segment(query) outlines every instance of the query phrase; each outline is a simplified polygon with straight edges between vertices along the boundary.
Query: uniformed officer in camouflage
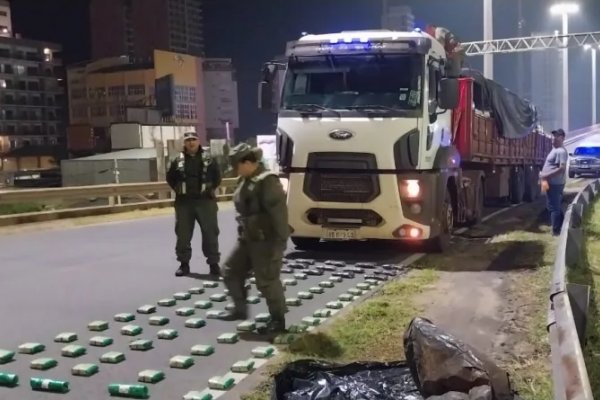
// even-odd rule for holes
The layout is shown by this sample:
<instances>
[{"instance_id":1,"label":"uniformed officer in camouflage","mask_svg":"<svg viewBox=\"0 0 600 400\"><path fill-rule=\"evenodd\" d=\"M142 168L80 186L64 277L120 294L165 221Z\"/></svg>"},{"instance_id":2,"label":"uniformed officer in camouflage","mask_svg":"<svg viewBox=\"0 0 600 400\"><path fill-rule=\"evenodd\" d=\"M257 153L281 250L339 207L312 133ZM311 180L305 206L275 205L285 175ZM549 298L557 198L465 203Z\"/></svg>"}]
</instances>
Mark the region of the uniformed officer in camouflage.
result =
<instances>
[{"instance_id":1,"label":"uniformed officer in camouflage","mask_svg":"<svg viewBox=\"0 0 600 400\"><path fill-rule=\"evenodd\" d=\"M176 276L183 276L190 273L190 262L192 254L191 242L196 221L200 224L202 239L202 249L210 268L210 274L219 276L220 272L220 257L218 240L219 232L217 213L218 209L215 192L221 182L221 172L219 166L201 146L196 132L186 132L184 136L184 150L171 163L167 173L167 182L176 193L175 206L175 213L176 217L175 232L177 237L176 248L177 259L181 264L176 272Z\"/></svg>"},{"instance_id":2,"label":"uniformed officer in camouflage","mask_svg":"<svg viewBox=\"0 0 600 400\"><path fill-rule=\"evenodd\" d=\"M240 180L234 195L234 202L237 215L239 238L234 250L225 263L223 270L223 277L236 308L223 319L230 320L245 320L248 316L246 299L248 294L245 288L245 281L253 270L257 288L264 296L272 319L264 329L265 333L277 333L285 330L285 314L287 310L283 286L280 277L283 256L289 236L288 214L285 193L277 175L266 169L261 161L262 153L259 148L253 148L243 142L232 149L229 157L233 168L237 170Z\"/></svg>"}]
</instances>

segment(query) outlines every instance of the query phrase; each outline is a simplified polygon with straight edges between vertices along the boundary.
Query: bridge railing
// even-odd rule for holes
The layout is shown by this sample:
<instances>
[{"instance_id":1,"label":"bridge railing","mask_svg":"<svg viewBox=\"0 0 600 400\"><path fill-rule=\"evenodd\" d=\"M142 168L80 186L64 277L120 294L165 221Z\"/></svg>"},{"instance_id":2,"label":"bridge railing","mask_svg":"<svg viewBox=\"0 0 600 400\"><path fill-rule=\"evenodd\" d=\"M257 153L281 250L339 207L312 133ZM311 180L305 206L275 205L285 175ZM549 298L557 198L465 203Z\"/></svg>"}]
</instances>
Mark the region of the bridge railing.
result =
<instances>
[{"instance_id":1,"label":"bridge railing","mask_svg":"<svg viewBox=\"0 0 600 400\"><path fill-rule=\"evenodd\" d=\"M10 206L11 210L0 215L0 226L86 216L108 214L136 210L170 206L173 202L173 194L166 182L146 182L144 183L133 183L51 188L4 190L0 191L0 210ZM224 179L216 194L219 201L226 201L231 199L237 179Z\"/></svg>"},{"instance_id":2,"label":"bridge railing","mask_svg":"<svg viewBox=\"0 0 600 400\"><path fill-rule=\"evenodd\" d=\"M590 294L590 286L573 284L568 282L568 269L577 267L582 260L584 235L583 228L583 220L591 204L597 195L600 188L600 182L596 180L585 187L575 198L566 211L561 233L558 239L551 288L548 318L548 328L551 348L552 370L555 400L593 400L593 396L582 350L585 340L585 334Z\"/></svg>"}]
</instances>

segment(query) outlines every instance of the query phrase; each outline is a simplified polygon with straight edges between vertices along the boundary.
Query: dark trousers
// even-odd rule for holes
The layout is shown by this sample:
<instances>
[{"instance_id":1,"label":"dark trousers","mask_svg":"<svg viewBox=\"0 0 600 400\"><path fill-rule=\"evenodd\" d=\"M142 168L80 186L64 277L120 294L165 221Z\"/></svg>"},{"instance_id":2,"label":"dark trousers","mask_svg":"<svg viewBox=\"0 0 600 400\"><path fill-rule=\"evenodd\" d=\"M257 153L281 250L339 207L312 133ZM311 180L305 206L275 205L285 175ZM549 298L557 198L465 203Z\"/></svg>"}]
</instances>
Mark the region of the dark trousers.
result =
<instances>
[{"instance_id":1,"label":"dark trousers","mask_svg":"<svg viewBox=\"0 0 600 400\"><path fill-rule=\"evenodd\" d=\"M220 260L219 245L218 241L219 231L217 214L218 210L217 201L210 199L179 198L175 200L175 214L176 218L175 231L177 238L176 249L177 260L183 263L190 263L192 252L191 242L196 222L199 224L202 237L202 249L208 264L218 264Z\"/></svg>"},{"instance_id":2,"label":"dark trousers","mask_svg":"<svg viewBox=\"0 0 600 400\"><path fill-rule=\"evenodd\" d=\"M548 190L546 194L547 200L547 209L550 215L550 221L552 226L552 230L554 235L559 235L562 227L564 216L562 208L562 200L564 188L565 184L550 184Z\"/></svg>"},{"instance_id":3,"label":"dark trousers","mask_svg":"<svg viewBox=\"0 0 600 400\"><path fill-rule=\"evenodd\" d=\"M254 272L257 288L264 296L270 314L273 320L284 321L287 310L283 285L280 278L283 256L283 251L269 241L259 241L253 242L239 241L226 261L222 272L225 285L229 291L233 301L238 309L245 308L247 292L244 287L245 281L249 276L250 270Z\"/></svg>"}]
</instances>

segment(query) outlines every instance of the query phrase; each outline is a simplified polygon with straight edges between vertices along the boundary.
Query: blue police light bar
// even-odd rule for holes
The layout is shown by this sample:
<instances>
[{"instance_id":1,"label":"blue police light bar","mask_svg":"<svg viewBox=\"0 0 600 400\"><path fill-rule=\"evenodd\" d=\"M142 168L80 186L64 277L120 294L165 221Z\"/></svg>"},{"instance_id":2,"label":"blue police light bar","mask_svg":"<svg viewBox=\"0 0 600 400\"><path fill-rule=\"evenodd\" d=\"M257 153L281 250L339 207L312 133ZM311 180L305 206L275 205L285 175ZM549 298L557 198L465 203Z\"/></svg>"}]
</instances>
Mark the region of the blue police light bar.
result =
<instances>
[{"instance_id":1,"label":"blue police light bar","mask_svg":"<svg viewBox=\"0 0 600 400\"><path fill-rule=\"evenodd\" d=\"M328 42L319 43L296 43L293 47L289 49L289 55L298 56L302 56L326 54L330 54L335 55L364 53L399 52L406 52L416 49L417 45L414 41L390 42L385 42L381 41L373 42L361 40L348 43L345 39L343 42L332 40Z\"/></svg>"}]
</instances>

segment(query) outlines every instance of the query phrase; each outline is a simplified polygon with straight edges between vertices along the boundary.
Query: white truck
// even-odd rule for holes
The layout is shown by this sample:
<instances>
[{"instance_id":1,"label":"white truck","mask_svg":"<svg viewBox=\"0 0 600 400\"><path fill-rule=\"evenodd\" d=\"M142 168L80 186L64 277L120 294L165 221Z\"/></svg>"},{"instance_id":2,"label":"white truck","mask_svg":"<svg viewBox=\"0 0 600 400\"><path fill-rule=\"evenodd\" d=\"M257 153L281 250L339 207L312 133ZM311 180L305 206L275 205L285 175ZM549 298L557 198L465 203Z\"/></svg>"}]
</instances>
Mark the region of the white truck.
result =
<instances>
[{"instance_id":1,"label":"white truck","mask_svg":"<svg viewBox=\"0 0 600 400\"><path fill-rule=\"evenodd\" d=\"M537 121L534 107L507 91L495 89L498 85L475 74L464 76L458 43L446 29L433 27L426 32L358 31L306 36L288 44L285 62L270 62L265 64L259 90L259 109L277 112L277 151L282 179L287 179L289 216L293 244L300 249L315 249L322 240L351 240L384 239L427 242L438 251L446 248L455 225L476 222L482 217L484 197L509 198L514 202L537 197L537 174L549 143L545 136L533 133ZM518 121L493 106L501 102L506 110L517 103L522 111Z\"/></svg>"}]
</instances>

